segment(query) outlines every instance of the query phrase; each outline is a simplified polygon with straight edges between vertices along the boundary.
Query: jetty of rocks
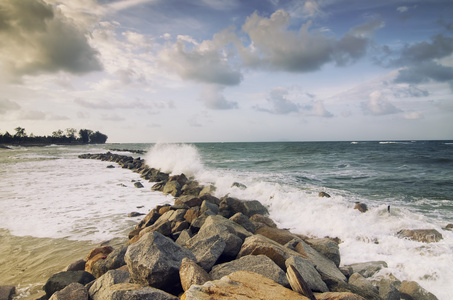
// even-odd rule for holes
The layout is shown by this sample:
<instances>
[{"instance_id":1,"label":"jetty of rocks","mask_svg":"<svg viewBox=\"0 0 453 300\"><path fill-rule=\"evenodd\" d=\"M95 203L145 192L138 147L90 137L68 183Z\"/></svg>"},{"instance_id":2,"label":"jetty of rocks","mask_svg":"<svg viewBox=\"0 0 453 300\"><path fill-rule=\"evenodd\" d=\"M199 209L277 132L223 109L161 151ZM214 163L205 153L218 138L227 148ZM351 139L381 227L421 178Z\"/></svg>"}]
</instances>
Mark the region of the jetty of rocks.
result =
<instances>
[{"instance_id":1,"label":"jetty of rocks","mask_svg":"<svg viewBox=\"0 0 453 300\"><path fill-rule=\"evenodd\" d=\"M93 249L86 258L69 265L65 271L53 275L44 286L46 294L42 299L106 300L111 299L299 299L335 300L384 299L388 300L411 299L438 299L414 281L401 281L391 275L382 277L378 280L370 278L388 264L382 261L367 262L340 267L339 239L326 237L309 237L292 233L288 230L278 228L268 214L268 209L256 200L242 200L227 196L220 198L214 196L215 186L203 186L191 178L187 178L184 174L172 175L150 167L141 159L108 152L104 154L86 154L78 156L83 159L97 159L116 163L141 175L144 180L155 182L151 189L175 196L174 205L160 205L151 210L135 227L129 234L129 241L120 247L103 246ZM436 234L429 241L439 238Z\"/></svg>"}]
</instances>

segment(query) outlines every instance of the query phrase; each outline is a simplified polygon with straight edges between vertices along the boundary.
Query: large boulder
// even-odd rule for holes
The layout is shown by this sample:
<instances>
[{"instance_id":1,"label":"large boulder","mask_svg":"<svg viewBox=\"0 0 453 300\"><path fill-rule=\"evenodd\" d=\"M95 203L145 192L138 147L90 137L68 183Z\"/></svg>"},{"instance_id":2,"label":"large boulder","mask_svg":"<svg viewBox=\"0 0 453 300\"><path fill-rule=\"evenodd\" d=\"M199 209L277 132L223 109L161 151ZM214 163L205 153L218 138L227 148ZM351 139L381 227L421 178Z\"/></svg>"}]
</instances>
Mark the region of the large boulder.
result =
<instances>
[{"instance_id":1,"label":"large boulder","mask_svg":"<svg viewBox=\"0 0 453 300\"><path fill-rule=\"evenodd\" d=\"M219 208L219 214L227 218L229 218L238 212L240 212L249 217L255 214L265 215L269 213L266 207L262 205L259 201L255 200L249 200L245 201L234 198L228 197L224 197L221 201Z\"/></svg>"},{"instance_id":2,"label":"large boulder","mask_svg":"<svg viewBox=\"0 0 453 300\"><path fill-rule=\"evenodd\" d=\"M256 273L245 271L239 271L226 276L219 280L212 281L208 282L201 286L193 285L186 291L182 298L186 300L201 300L222 299L237 300L250 299L273 300L277 299L296 300L308 300L308 298L278 284L274 281L266 277Z\"/></svg>"},{"instance_id":3,"label":"large boulder","mask_svg":"<svg viewBox=\"0 0 453 300\"><path fill-rule=\"evenodd\" d=\"M417 282L413 281L403 281L399 290L401 295L401 299L410 300L435 300L439 299L436 296L422 288Z\"/></svg>"},{"instance_id":4,"label":"large boulder","mask_svg":"<svg viewBox=\"0 0 453 300\"><path fill-rule=\"evenodd\" d=\"M440 241L443 237L441 233L434 229L414 229L416 230L403 229L398 232L397 235L400 238L405 238L426 243L431 243Z\"/></svg>"},{"instance_id":5,"label":"large boulder","mask_svg":"<svg viewBox=\"0 0 453 300\"><path fill-rule=\"evenodd\" d=\"M195 255L196 261L203 269L209 272L214 265L222 254L223 254L226 247L226 241L229 241L229 238L223 238L218 234L214 234L216 235L207 236L203 239L198 237L198 234L195 239L186 246L191 252ZM240 241L240 239L236 237L236 241ZM240 242L237 244L240 245Z\"/></svg>"},{"instance_id":6,"label":"large boulder","mask_svg":"<svg viewBox=\"0 0 453 300\"><path fill-rule=\"evenodd\" d=\"M350 277L348 281L348 283L364 289L366 289L374 292L379 295L379 291L378 290L373 284L360 274L358 273L353 273Z\"/></svg>"},{"instance_id":7,"label":"large boulder","mask_svg":"<svg viewBox=\"0 0 453 300\"><path fill-rule=\"evenodd\" d=\"M45 292L47 297L49 298L56 292L63 289L67 286L72 283L79 283L84 285L96 279L92 274L85 271L65 271L61 272L55 274L50 277L46 283L43 288Z\"/></svg>"},{"instance_id":8,"label":"large boulder","mask_svg":"<svg viewBox=\"0 0 453 300\"><path fill-rule=\"evenodd\" d=\"M211 280L211 276L202 268L192 260L188 258L183 258L179 272L180 277L181 281L181 285L184 291L188 290L192 285L202 285L206 282Z\"/></svg>"},{"instance_id":9,"label":"large boulder","mask_svg":"<svg viewBox=\"0 0 453 300\"><path fill-rule=\"evenodd\" d=\"M130 279L130 275L128 272L121 270L111 270L106 273L100 277L93 283L89 289L89 295L92 300L103 300L104 298L105 290L112 286L116 284L123 283L129 283Z\"/></svg>"},{"instance_id":10,"label":"large boulder","mask_svg":"<svg viewBox=\"0 0 453 300\"><path fill-rule=\"evenodd\" d=\"M400 300L401 296L396 284L395 281L388 279L381 279L378 284L378 288L380 297L385 300Z\"/></svg>"},{"instance_id":11,"label":"large boulder","mask_svg":"<svg viewBox=\"0 0 453 300\"><path fill-rule=\"evenodd\" d=\"M298 237L294 235L288 230L276 228L264 226L260 228L255 231L255 234L259 234L264 236L282 245L284 245L290 241Z\"/></svg>"},{"instance_id":12,"label":"large boulder","mask_svg":"<svg viewBox=\"0 0 453 300\"><path fill-rule=\"evenodd\" d=\"M83 285L79 283L71 283L71 284L67 286L63 289L59 291L55 292L49 300L89 300L89 297L88 292L84 285Z\"/></svg>"},{"instance_id":13,"label":"large boulder","mask_svg":"<svg viewBox=\"0 0 453 300\"><path fill-rule=\"evenodd\" d=\"M234 222L240 225L250 232L253 233L255 232L255 226L252 221L250 221L248 217L243 214L239 212L240 213L237 213L230 218L229 219Z\"/></svg>"},{"instance_id":14,"label":"large boulder","mask_svg":"<svg viewBox=\"0 0 453 300\"><path fill-rule=\"evenodd\" d=\"M322 280L321 276L315 268L315 266L309 261L300 257L293 256L287 259L285 263L287 267L292 266L296 269L308 286L313 292L327 292L329 291L326 285Z\"/></svg>"},{"instance_id":15,"label":"large boulder","mask_svg":"<svg viewBox=\"0 0 453 300\"><path fill-rule=\"evenodd\" d=\"M290 287L288 280L287 280L285 272L272 261L271 259L264 255L248 255L232 261L214 266L211 272L209 273L213 280L218 280L225 276L238 271L248 271L257 273L275 281L275 282L286 287Z\"/></svg>"},{"instance_id":16,"label":"large boulder","mask_svg":"<svg viewBox=\"0 0 453 300\"><path fill-rule=\"evenodd\" d=\"M382 300L379 294L375 293L375 290L370 290L353 285L345 282L336 278L325 276L327 275L322 275L323 280L331 292L335 292L342 293L347 292L351 293L356 294L368 300Z\"/></svg>"},{"instance_id":17,"label":"large boulder","mask_svg":"<svg viewBox=\"0 0 453 300\"><path fill-rule=\"evenodd\" d=\"M168 291L180 287L179 271L182 259L185 257L195 260L195 256L188 250L178 245L170 239L157 232L150 232L142 237L137 243L130 245L125 255L125 259L131 275L131 282L147 285Z\"/></svg>"},{"instance_id":18,"label":"large boulder","mask_svg":"<svg viewBox=\"0 0 453 300\"><path fill-rule=\"evenodd\" d=\"M334 239L330 238L319 238L315 239L307 239L304 241L317 251L322 254L326 257L334 262L337 267L340 265L341 258L338 244Z\"/></svg>"},{"instance_id":19,"label":"large boulder","mask_svg":"<svg viewBox=\"0 0 453 300\"><path fill-rule=\"evenodd\" d=\"M90 251L85 260L86 262L85 267L85 271L92 273L92 268L94 264L98 261L102 259L105 259L114 249L113 247L109 246L101 246L103 247L98 247Z\"/></svg>"}]
</instances>

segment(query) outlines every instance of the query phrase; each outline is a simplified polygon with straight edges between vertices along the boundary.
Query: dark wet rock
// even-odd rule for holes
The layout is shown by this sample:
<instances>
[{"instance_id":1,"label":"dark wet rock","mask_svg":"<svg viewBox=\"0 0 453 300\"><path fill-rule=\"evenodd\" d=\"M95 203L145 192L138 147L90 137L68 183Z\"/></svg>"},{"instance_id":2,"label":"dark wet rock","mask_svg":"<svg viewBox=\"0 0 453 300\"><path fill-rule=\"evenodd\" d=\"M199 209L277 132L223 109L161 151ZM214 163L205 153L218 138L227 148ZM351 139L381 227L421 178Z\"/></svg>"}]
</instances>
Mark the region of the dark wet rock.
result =
<instances>
[{"instance_id":1,"label":"dark wet rock","mask_svg":"<svg viewBox=\"0 0 453 300\"><path fill-rule=\"evenodd\" d=\"M416 230L403 229L398 232L397 235L400 238L405 238L417 241L426 243L430 243L439 242L443 237L441 233L434 229L414 229Z\"/></svg>"},{"instance_id":2,"label":"dark wet rock","mask_svg":"<svg viewBox=\"0 0 453 300\"><path fill-rule=\"evenodd\" d=\"M242 189L242 190L247 188L247 186L243 184L238 182L234 182L231 187L238 187L236 188Z\"/></svg>"},{"instance_id":3,"label":"dark wet rock","mask_svg":"<svg viewBox=\"0 0 453 300\"><path fill-rule=\"evenodd\" d=\"M140 182L135 182L134 185L136 188L144 188L143 184Z\"/></svg>"},{"instance_id":4,"label":"dark wet rock","mask_svg":"<svg viewBox=\"0 0 453 300\"><path fill-rule=\"evenodd\" d=\"M57 273L51 276L46 283L43 288L46 293L46 295L49 299L54 293L63 289L70 284L75 282L84 285L96 279L92 274L85 271L65 271L63 272Z\"/></svg>"},{"instance_id":5,"label":"dark wet rock","mask_svg":"<svg viewBox=\"0 0 453 300\"><path fill-rule=\"evenodd\" d=\"M453 224L450 223L446 225L445 228L447 230L451 230L449 231L453 230Z\"/></svg>"},{"instance_id":6,"label":"dark wet rock","mask_svg":"<svg viewBox=\"0 0 453 300\"><path fill-rule=\"evenodd\" d=\"M331 197L328 193L324 192L319 192L318 196L320 197L324 197L329 198Z\"/></svg>"},{"instance_id":7,"label":"dark wet rock","mask_svg":"<svg viewBox=\"0 0 453 300\"><path fill-rule=\"evenodd\" d=\"M200 195L200 199L203 201L207 201L211 203L215 204L219 206L221 202L221 200L220 199L216 197L211 195L212 194L203 194L205 195Z\"/></svg>"},{"instance_id":8,"label":"dark wet rock","mask_svg":"<svg viewBox=\"0 0 453 300\"><path fill-rule=\"evenodd\" d=\"M356 202L354 208L354 209L358 210L363 213L369 210L368 209L368 208L366 204L362 203Z\"/></svg>"},{"instance_id":9,"label":"dark wet rock","mask_svg":"<svg viewBox=\"0 0 453 300\"><path fill-rule=\"evenodd\" d=\"M287 280L285 272L271 260L271 259L264 255L248 255L232 261L214 266L210 273L209 273L213 280L218 280L225 276L238 271L248 271L257 273L275 281L275 282L286 287L290 287L288 280Z\"/></svg>"},{"instance_id":10,"label":"dark wet rock","mask_svg":"<svg viewBox=\"0 0 453 300\"><path fill-rule=\"evenodd\" d=\"M105 168L115 168L115 166L111 165L109 165Z\"/></svg>"},{"instance_id":11,"label":"dark wet rock","mask_svg":"<svg viewBox=\"0 0 453 300\"><path fill-rule=\"evenodd\" d=\"M162 192L167 182L165 181L160 181L156 183L151 187L152 192L153 191L160 191Z\"/></svg>"},{"instance_id":12,"label":"dark wet rock","mask_svg":"<svg viewBox=\"0 0 453 300\"><path fill-rule=\"evenodd\" d=\"M132 212L128 214L128 217L135 217L143 215L145 215L144 213L136 212Z\"/></svg>"},{"instance_id":13,"label":"dark wet rock","mask_svg":"<svg viewBox=\"0 0 453 300\"><path fill-rule=\"evenodd\" d=\"M63 289L59 291L55 292L49 300L89 300L89 297L88 292L84 285L83 285L79 283L71 283Z\"/></svg>"},{"instance_id":14,"label":"dark wet rock","mask_svg":"<svg viewBox=\"0 0 453 300\"><path fill-rule=\"evenodd\" d=\"M195 256L188 250L180 246L168 238L157 232L150 232L142 237L137 243L130 245L125 255L125 259L131 275L131 281L135 283L147 285L167 291L177 290L180 285L179 270L182 260L185 256L195 261Z\"/></svg>"},{"instance_id":15,"label":"dark wet rock","mask_svg":"<svg viewBox=\"0 0 453 300\"><path fill-rule=\"evenodd\" d=\"M198 196L202 190L203 189L199 184L197 181L190 181L183 185L181 189L182 195L191 195Z\"/></svg>"}]
</instances>

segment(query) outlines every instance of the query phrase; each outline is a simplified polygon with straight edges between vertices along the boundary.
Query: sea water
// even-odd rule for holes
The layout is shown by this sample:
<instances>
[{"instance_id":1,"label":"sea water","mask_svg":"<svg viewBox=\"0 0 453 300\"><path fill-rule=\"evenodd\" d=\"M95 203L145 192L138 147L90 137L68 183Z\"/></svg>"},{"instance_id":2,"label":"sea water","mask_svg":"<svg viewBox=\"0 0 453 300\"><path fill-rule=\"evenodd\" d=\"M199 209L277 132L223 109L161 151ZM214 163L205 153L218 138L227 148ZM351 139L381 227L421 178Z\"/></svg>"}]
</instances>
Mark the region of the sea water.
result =
<instances>
[{"instance_id":1,"label":"sea water","mask_svg":"<svg viewBox=\"0 0 453 300\"><path fill-rule=\"evenodd\" d=\"M0 151L0 234L2 247L9 247L0 261L9 260L9 264L0 271L0 284L19 284L24 296L34 293L32 286L40 287L46 278L33 275L41 269L47 270L46 277L69 263L82 257L97 243L107 240L123 239L140 218L130 218L126 215L132 211L147 212L157 204L172 203L172 198L150 190L151 183L141 180L146 188L136 189L132 182L140 179L139 175L122 168L108 169L109 162L77 159L78 154L104 152L109 148L143 150L148 151L143 157L149 166L174 174L182 173L194 177L202 184L215 184L217 197L228 195L246 200L258 200L269 208L270 215L281 228L287 228L296 233L317 237L327 236L340 238L341 265L380 260L386 261L389 267L380 271L375 277L392 274L401 280L414 280L441 299L449 299L453 291L453 232L442 229L453 220L453 143L448 141L376 141L358 142L218 143L188 144L131 144L94 146L18 148ZM440 242L428 244L399 238L395 234L402 229L436 229L444 236ZM366 203L369 209L365 214L353 209L355 202ZM19 269L14 267L15 260L21 261L24 256L32 267L26 268L26 262ZM321 198L317 195L322 191L330 194L331 198ZM59 263L45 260L58 256ZM243 184L246 188L232 185L236 182ZM139 155L112 151L121 154L135 156ZM75 243L79 245L77 253Z\"/></svg>"}]
</instances>

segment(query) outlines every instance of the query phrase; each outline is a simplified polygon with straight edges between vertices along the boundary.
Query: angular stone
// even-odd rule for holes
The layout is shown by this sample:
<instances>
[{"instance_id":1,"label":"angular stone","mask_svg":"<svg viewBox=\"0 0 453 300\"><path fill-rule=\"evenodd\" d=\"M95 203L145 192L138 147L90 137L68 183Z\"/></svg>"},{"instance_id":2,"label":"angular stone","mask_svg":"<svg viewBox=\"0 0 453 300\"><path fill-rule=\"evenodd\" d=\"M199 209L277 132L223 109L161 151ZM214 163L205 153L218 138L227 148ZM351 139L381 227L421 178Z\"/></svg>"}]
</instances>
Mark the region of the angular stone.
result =
<instances>
[{"instance_id":1,"label":"angular stone","mask_svg":"<svg viewBox=\"0 0 453 300\"><path fill-rule=\"evenodd\" d=\"M257 273L271 279L279 284L289 288L290 286L285 273L282 269L275 264L271 259L264 255L248 255L236 260L214 266L210 273L209 273L213 280L218 280L225 276L238 271L248 271Z\"/></svg>"},{"instance_id":2,"label":"angular stone","mask_svg":"<svg viewBox=\"0 0 453 300\"><path fill-rule=\"evenodd\" d=\"M196 239L196 241L191 242L187 248L194 254L196 259L196 263L202 267L205 270L209 272L214 265L225 250L226 244L225 240L217 234L208 237L205 239Z\"/></svg>"},{"instance_id":3,"label":"angular stone","mask_svg":"<svg viewBox=\"0 0 453 300\"><path fill-rule=\"evenodd\" d=\"M355 294L348 292L328 292L324 293L317 293L315 294L316 300L364 300L366 299L362 297L356 294Z\"/></svg>"},{"instance_id":4,"label":"angular stone","mask_svg":"<svg viewBox=\"0 0 453 300\"><path fill-rule=\"evenodd\" d=\"M413 240L422 242L427 243L439 242L443 237L441 233L434 229L417 229L413 230L405 229L404 230L400 230L396 235L400 238L405 238Z\"/></svg>"},{"instance_id":5,"label":"angular stone","mask_svg":"<svg viewBox=\"0 0 453 300\"><path fill-rule=\"evenodd\" d=\"M237 213L230 218L228 218L232 221L240 225L250 232L253 233L255 232L255 226L252 221L250 221L248 217L241 213Z\"/></svg>"},{"instance_id":6,"label":"angular stone","mask_svg":"<svg viewBox=\"0 0 453 300\"><path fill-rule=\"evenodd\" d=\"M267 226L274 228L277 228L277 226L274 222L273 220L266 216L264 216L260 214L255 214L250 217L250 221L254 222L258 222L266 225Z\"/></svg>"},{"instance_id":7,"label":"angular stone","mask_svg":"<svg viewBox=\"0 0 453 300\"><path fill-rule=\"evenodd\" d=\"M402 300L403 299L410 300L437 300L438 298L433 294L427 291L418 284L417 282L413 281L403 281L399 290L401 295Z\"/></svg>"},{"instance_id":8,"label":"angular stone","mask_svg":"<svg viewBox=\"0 0 453 300\"><path fill-rule=\"evenodd\" d=\"M297 270L291 265L289 265L286 272L286 275L293 291L295 291L305 296L311 300L316 300L316 299L313 294L313 293L305 281Z\"/></svg>"},{"instance_id":9,"label":"angular stone","mask_svg":"<svg viewBox=\"0 0 453 300\"><path fill-rule=\"evenodd\" d=\"M301 295L276 283L276 282L266 277L256 273L245 271L239 271L226 276L219 280L212 281L208 282L201 286L193 285L186 291L182 298L188 300L202 300L221 299L242 300L249 299L272 300L279 299L296 300L308 300L308 298Z\"/></svg>"},{"instance_id":10,"label":"angular stone","mask_svg":"<svg viewBox=\"0 0 453 300\"><path fill-rule=\"evenodd\" d=\"M191 195L184 195L182 196L181 196L175 200L175 204L183 204L189 206L187 207L191 207L200 206L203 201L199 198L195 196Z\"/></svg>"},{"instance_id":11,"label":"angular stone","mask_svg":"<svg viewBox=\"0 0 453 300\"><path fill-rule=\"evenodd\" d=\"M81 271L85 270L85 265L86 263L84 259L81 259L77 261L73 263L72 263L66 267L63 271Z\"/></svg>"},{"instance_id":12,"label":"angular stone","mask_svg":"<svg viewBox=\"0 0 453 300\"><path fill-rule=\"evenodd\" d=\"M208 201L204 200L201 205L200 208L200 213L203 214L205 212L209 210L216 214L219 212L219 206Z\"/></svg>"},{"instance_id":13,"label":"angular stone","mask_svg":"<svg viewBox=\"0 0 453 300\"><path fill-rule=\"evenodd\" d=\"M191 223L200 216L200 212L199 208L193 208L193 207L189 209L185 212L184 219L190 223Z\"/></svg>"},{"instance_id":14,"label":"angular stone","mask_svg":"<svg viewBox=\"0 0 453 300\"><path fill-rule=\"evenodd\" d=\"M234 234L243 240L248 237L253 235L252 233L248 231L243 227L235 222L232 221L219 215L213 215L207 217L205 222L203 226L217 225L218 226L224 226L227 231Z\"/></svg>"},{"instance_id":15,"label":"angular stone","mask_svg":"<svg viewBox=\"0 0 453 300\"><path fill-rule=\"evenodd\" d=\"M204 201L207 201L214 204L219 205L220 205L221 201L220 199L210 194L206 194L202 195L201 194L200 192L200 199Z\"/></svg>"},{"instance_id":16,"label":"angular stone","mask_svg":"<svg viewBox=\"0 0 453 300\"><path fill-rule=\"evenodd\" d=\"M89 295L92 300L103 300L103 295L108 288L116 284L123 283L130 283L130 275L128 272L120 270L111 270L106 273L100 277L93 283L89 289Z\"/></svg>"},{"instance_id":17,"label":"angular stone","mask_svg":"<svg viewBox=\"0 0 453 300\"><path fill-rule=\"evenodd\" d=\"M157 221L160 216L160 215L157 209L153 209L134 227L137 228L142 228L147 227L153 224Z\"/></svg>"},{"instance_id":18,"label":"angular stone","mask_svg":"<svg viewBox=\"0 0 453 300\"><path fill-rule=\"evenodd\" d=\"M387 300L400 300L401 296L399 291L394 281L387 279L381 279L378 286L379 288L379 294L382 299Z\"/></svg>"},{"instance_id":19,"label":"angular stone","mask_svg":"<svg viewBox=\"0 0 453 300\"><path fill-rule=\"evenodd\" d=\"M126 264L124 257L128 247L128 245L122 245L116 249L111 252L105 259L99 260L92 266L92 274L97 278L98 278L107 272L107 271L117 269Z\"/></svg>"},{"instance_id":20,"label":"angular stone","mask_svg":"<svg viewBox=\"0 0 453 300\"><path fill-rule=\"evenodd\" d=\"M59 291L55 292L49 300L88 300L89 298L88 292L85 287L85 286L79 283L71 283L63 289Z\"/></svg>"},{"instance_id":21,"label":"angular stone","mask_svg":"<svg viewBox=\"0 0 453 300\"><path fill-rule=\"evenodd\" d=\"M209 186L204 186L200 192L199 195L201 197L205 195L210 195L214 194L215 190L216 190L215 186L211 185L207 185Z\"/></svg>"},{"instance_id":22,"label":"angular stone","mask_svg":"<svg viewBox=\"0 0 453 300\"><path fill-rule=\"evenodd\" d=\"M345 282L336 278L330 277L323 275L323 281L324 281L331 292L341 292L339 293L347 292L351 293L356 294L368 300L382 300L380 296L374 292L366 289L361 288Z\"/></svg>"},{"instance_id":23,"label":"angular stone","mask_svg":"<svg viewBox=\"0 0 453 300\"><path fill-rule=\"evenodd\" d=\"M273 240L282 245L284 245L297 237L287 230L283 229L274 228L265 226L256 230L255 234L259 234L264 236L272 240Z\"/></svg>"},{"instance_id":24,"label":"angular stone","mask_svg":"<svg viewBox=\"0 0 453 300\"><path fill-rule=\"evenodd\" d=\"M348 265L347 266L347 267L351 267L353 271L353 273L358 273L362 275L363 277L367 278L372 276L378 272L383 268L388 268L388 266L386 262L382 261L372 261L370 262L359 263Z\"/></svg>"},{"instance_id":25,"label":"angular stone","mask_svg":"<svg viewBox=\"0 0 453 300\"><path fill-rule=\"evenodd\" d=\"M46 293L46 296L49 298L56 292L63 289L70 284L75 282L84 285L96 279L93 275L85 271L65 271L63 272L57 273L51 276L46 283L43 288Z\"/></svg>"},{"instance_id":26,"label":"angular stone","mask_svg":"<svg viewBox=\"0 0 453 300\"><path fill-rule=\"evenodd\" d=\"M181 186L178 181L168 181L163 188L162 192L165 194L170 194L174 197L179 197L181 194Z\"/></svg>"},{"instance_id":27,"label":"angular stone","mask_svg":"<svg viewBox=\"0 0 453 300\"><path fill-rule=\"evenodd\" d=\"M259 201L255 200L245 201L234 198L228 197L224 197L221 202L219 206L219 214L227 218L229 218L235 214L235 213L240 212L249 217L255 214L261 214L263 215L268 214L267 208L262 205Z\"/></svg>"},{"instance_id":28,"label":"angular stone","mask_svg":"<svg viewBox=\"0 0 453 300\"><path fill-rule=\"evenodd\" d=\"M120 283L109 287L100 295L102 300L140 300L144 299L161 300L177 300L178 298L161 290L155 288L149 287L144 287L138 284L126 283Z\"/></svg>"},{"instance_id":29,"label":"angular stone","mask_svg":"<svg viewBox=\"0 0 453 300\"><path fill-rule=\"evenodd\" d=\"M178 245L183 246L186 244L189 239L193 236L190 230L188 228L187 230L183 230L179 235L176 241L175 241Z\"/></svg>"},{"instance_id":30,"label":"angular stone","mask_svg":"<svg viewBox=\"0 0 453 300\"><path fill-rule=\"evenodd\" d=\"M318 252L334 262L337 267L339 267L341 260L341 258L338 244L334 239L328 238L321 238L317 239L309 239L303 240Z\"/></svg>"},{"instance_id":31,"label":"angular stone","mask_svg":"<svg viewBox=\"0 0 453 300\"><path fill-rule=\"evenodd\" d=\"M158 220L152 225L141 230L138 236L140 240L144 235L145 235L151 232L158 232L163 235L168 236L171 234L171 230L172 226L171 222L167 220ZM133 240L133 239L129 240L132 244Z\"/></svg>"},{"instance_id":32,"label":"angular stone","mask_svg":"<svg viewBox=\"0 0 453 300\"><path fill-rule=\"evenodd\" d=\"M353 273L350 277L348 281L348 283L361 288L366 289L377 294L379 293L379 292L375 286L369 281L364 278L361 274L357 273Z\"/></svg>"},{"instance_id":33,"label":"angular stone","mask_svg":"<svg viewBox=\"0 0 453 300\"><path fill-rule=\"evenodd\" d=\"M134 185L136 188L144 188L143 184L140 182L135 182Z\"/></svg>"},{"instance_id":34,"label":"angular stone","mask_svg":"<svg viewBox=\"0 0 453 300\"><path fill-rule=\"evenodd\" d=\"M195 256L188 250L178 245L168 238L157 232L150 232L142 237L138 242L130 246L126 252L125 259L131 275L132 282L147 285L169 291L177 289L180 284L179 271L182 259L185 257L195 260Z\"/></svg>"},{"instance_id":35,"label":"angular stone","mask_svg":"<svg viewBox=\"0 0 453 300\"><path fill-rule=\"evenodd\" d=\"M183 258L179 272L182 287L184 291L188 290L193 284L198 285L202 285L206 282L212 280L210 275L201 267L192 260L188 258Z\"/></svg>"},{"instance_id":36,"label":"angular stone","mask_svg":"<svg viewBox=\"0 0 453 300\"><path fill-rule=\"evenodd\" d=\"M296 269L307 284L310 289L314 292L327 292L329 291L326 285L322 280L321 276L315 268L315 266L309 261L300 257L293 256L287 259L285 263L287 267L292 266Z\"/></svg>"}]
</instances>

